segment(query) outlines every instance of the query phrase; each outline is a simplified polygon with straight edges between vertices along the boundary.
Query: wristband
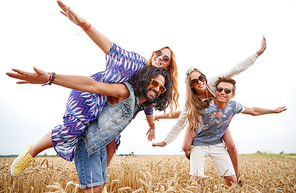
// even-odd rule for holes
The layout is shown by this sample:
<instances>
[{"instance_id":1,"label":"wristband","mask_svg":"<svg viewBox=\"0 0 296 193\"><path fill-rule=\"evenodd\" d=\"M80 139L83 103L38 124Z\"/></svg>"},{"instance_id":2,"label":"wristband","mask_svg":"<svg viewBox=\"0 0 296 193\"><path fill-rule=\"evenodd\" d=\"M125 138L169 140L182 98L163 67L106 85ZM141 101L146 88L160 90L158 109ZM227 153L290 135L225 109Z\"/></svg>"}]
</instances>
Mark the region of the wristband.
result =
<instances>
[{"instance_id":1,"label":"wristband","mask_svg":"<svg viewBox=\"0 0 296 193\"><path fill-rule=\"evenodd\" d=\"M84 31L88 30L91 26L91 24L86 28L85 27Z\"/></svg>"},{"instance_id":2,"label":"wristband","mask_svg":"<svg viewBox=\"0 0 296 193\"><path fill-rule=\"evenodd\" d=\"M53 72L52 71L52 76L50 80L49 84L50 86L53 82L55 78L56 74Z\"/></svg>"},{"instance_id":3,"label":"wristband","mask_svg":"<svg viewBox=\"0 0 296 193\"><path fill-rule=\"evenodd\" d=\"M48 73L50 76L49 80L45 82L42 86L51 85L52 83L55 78L55 73L54 72L52 73Z\"/></svg>"},{"instance_id":4,"label":"wristband","mask_svg":"<svg viewBox=\"0 0 296 193\"><path fill-rule=\"evenodd\" d=\"M88 30L91 27L91 24L88 27L86 27L86 22L85 19L83 19L81 18L81 20L83 20L83 26L81 32L78 35L83 35L81 34L82 31L85 31ZM86 28L85 27L86 27Z\"/></svg>"},{"instance_id":5,"label":"wristband","mask_svg":"<svg viewBox=\"0 0 296 193\"><path fill-rule=\"evenodd\" d=\"M42 86L45 86L49 84L52 77L52 74L50 73L48 73L50 76L49 80L45 82Z\"/></svg>"}]
</instances>

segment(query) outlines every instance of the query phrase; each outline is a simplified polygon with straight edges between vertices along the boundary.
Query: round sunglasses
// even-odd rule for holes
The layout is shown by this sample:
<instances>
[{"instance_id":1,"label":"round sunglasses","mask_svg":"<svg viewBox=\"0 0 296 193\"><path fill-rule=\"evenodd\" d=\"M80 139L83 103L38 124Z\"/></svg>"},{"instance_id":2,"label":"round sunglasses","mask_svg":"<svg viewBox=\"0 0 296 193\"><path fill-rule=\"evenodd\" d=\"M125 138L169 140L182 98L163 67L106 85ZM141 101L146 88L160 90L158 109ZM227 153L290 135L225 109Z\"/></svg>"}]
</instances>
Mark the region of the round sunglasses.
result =
<instances>
[{"instance_id":1,"label":"round sunglasses","mask_svg":"<svg viewBox=\"0 0 296 193\"><path fill-rule=\"evenodd\" d=\"M192 86L196 86L198 83L198 81L202 81L201 82L205 81L206 77L204 74L202 74L197 78L199 79L195 79L191 80L190 85Z\"/></svg>"},{"instance_id":2,"label":"round sunglasses","mask_svg":"<svg viewBox=\"0 0 296 193\"><path fill-rule=\"evenodd\" d=\"M222 92L224 89L224 91L226 94L230 94L232 90L228 88L223 89L222 87L217 87L216 91L217 89L217 92Z\"/></svg>"},{"instance_id":3,"label":"round sunglasses","mask_svg":"<svg viewBox=\"0 0 296 193\"><path fill-rule=\"evenodd\" d=\"M151 83L150 83L152 87L157 88L159 85L159 90L161 94L165 92L166 90L167 89L156 80L152 78L151 79Z\"/></svg>"},{"instance_id":4,"label":"round sunglasses","mask_svg":"<svg viewBox=\"0 0 296 193\"><path fill-rule=\"evenodd\" d=\"M170 57L167 55L165 55L162 57L163 62L164 61L165 62L169 62L170 61ZM159 50L155 52L155 55L160 56L162 56L163 54L161 50Z\"/></svg>"}]
</instances>

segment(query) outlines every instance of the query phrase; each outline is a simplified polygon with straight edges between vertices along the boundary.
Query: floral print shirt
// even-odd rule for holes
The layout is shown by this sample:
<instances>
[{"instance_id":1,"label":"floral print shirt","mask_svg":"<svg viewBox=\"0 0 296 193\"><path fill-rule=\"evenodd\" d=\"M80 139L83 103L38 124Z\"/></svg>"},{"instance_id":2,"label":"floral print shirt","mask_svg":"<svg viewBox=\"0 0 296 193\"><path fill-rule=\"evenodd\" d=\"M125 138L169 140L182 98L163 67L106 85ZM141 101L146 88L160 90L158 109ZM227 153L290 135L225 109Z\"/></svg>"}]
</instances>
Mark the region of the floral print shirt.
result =
<instances>
[{"instance_id":1,"label":"floral print shirt","mask_svg":"<svg viewBox=\"0 0 296 193\"><path fill-rule=\"evenodd\" d=\"M195 129L196 134L197 134L193 139L193 143L191 143L195 146L214 145L221 143L222 143L222 136L223 136L231 121L235 114L237 114L241 112L243 112L243 106L239 103L235 101L231 100L229 102L225 108L221 109L217 107L213 100L212 100L209 106L209 107L202 109L199 114L200 114L200 118L201 122L200 126Z\"/></svg>"}]
</instances>

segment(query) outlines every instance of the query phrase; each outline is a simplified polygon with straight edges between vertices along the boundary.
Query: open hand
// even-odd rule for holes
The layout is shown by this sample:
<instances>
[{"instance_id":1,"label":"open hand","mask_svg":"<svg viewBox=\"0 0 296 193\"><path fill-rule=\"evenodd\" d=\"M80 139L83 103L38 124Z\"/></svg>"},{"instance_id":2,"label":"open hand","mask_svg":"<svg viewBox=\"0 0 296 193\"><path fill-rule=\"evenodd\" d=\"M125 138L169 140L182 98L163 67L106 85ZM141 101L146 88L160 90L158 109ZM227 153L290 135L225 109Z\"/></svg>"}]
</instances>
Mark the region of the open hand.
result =
<instances>
[{"instance_id":1,"label":"open hand","mask_svg":"<svg viewBox=\"0 0 296 193\"><path fill-rule=\"evenodd\" d=\"M155 147L162 147L166 146L166 143L163 141L161 142L152 143L152 146Z\"/></svg>"},{"instance_id":2,"label":"open hand","mask_svg":"<svg viewBox=\"0 0 296 193\"><path fill-rule=\"evenodd\" d=\"M265 50L266 48L266 40L264 36L263 37L260 50L256 52L259 57Z\"/></svg>"},{"instance_id":3,"label":"open hand","mask_svg":"<svg viewBox=\"0 0 296 193\"><path fill-rule=\"evenodd\" d=\"M9 77L21 80L23 81L18 81L17 84L29 84L27 83L34 84L43 84L49 80L50 76L49 74L35 67L33 68L35 72L31 73L27 72L17 69L11 69L16 73L10 72L5 73L9 76Z\"/></svg>"},{"instance_id":4,"label":"open hand","mask_svg":"<svg viewBox=\"0 0 296 193\"><path fill-rule=\"evenodd\" d=\"M151 141L154 139L155 139L155 128L149 128L146 134L147 136L148 134L148 140Z\"/></svg>"},{"instance_id":5,"label":"open hand","mask_svg":"<svg viewBox=\"0 0 296 193\"><path fill-rule=\"evenodd\" d=\"M57 0L57 2L59 6L62 10L63 11L60 11L62 14L69 18L72 22L81 27L83 27L84 24L85 26L84 20L74 12L70 9L71 8L67 6L59 0Z\"/></svg>"},{"instance_id":6,"label":"open hand","mask_svg":"<svg viewBox=\"0 0 296 193\"><path fill-rule=\"evenodd\" d=\"M280 113L287 110L286 106L282 106L284 107L279 107L274 110L275 112L273 113Z\"/></svg>"}]
</instances>

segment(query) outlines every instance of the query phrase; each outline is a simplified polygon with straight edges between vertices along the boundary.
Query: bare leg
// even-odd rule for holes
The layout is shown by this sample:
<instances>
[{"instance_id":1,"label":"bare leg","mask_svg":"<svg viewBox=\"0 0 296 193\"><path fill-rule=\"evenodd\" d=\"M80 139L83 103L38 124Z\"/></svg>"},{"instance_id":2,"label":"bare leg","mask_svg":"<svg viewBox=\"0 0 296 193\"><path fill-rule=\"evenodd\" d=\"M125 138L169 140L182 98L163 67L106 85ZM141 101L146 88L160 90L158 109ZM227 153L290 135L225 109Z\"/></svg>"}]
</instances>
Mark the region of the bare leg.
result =
<instances>
[{"instance_id":1,"label":"bare leg","mask_svg":"<svg viewBox=\"0 0 296 193\"><path fill-rule=\"evenodd\" d=\"M194 175L193 180L196 181L202 177L196 176L195 176ZM199 180L198 183L200 185L202 185L202 180Z\"/></svg>"},{"instance_id":2,"label":"bare leg","mask_svg":"<svg viewBox=\"0 0 296 193\"><path fill-rule=\"evenodd\" d=\"M103 185L94 187L86 188L85 191L87 193L101 193L103 189L105 184Z\"/></svg>"},{"instance_id":3,"label":"bare leg","mask_svg":"<svg viewBox=\"0 0 296 193\"><path fill-rule=\"evenodd\" d=\"M107 167L108 167L112 159L115 152L116 146L116 144L114 140L113 141L109 143L106 147L107 153Z\"/></svg>"},{"instance_id":4,"label":"bare leg","mask_svg":"<svg viewBox=\"0 0 296 193\"><path fill-rule=\"evenodd\" d=\"M203 177L194 176L193 179L195 182L196 180L198 184L202 187L202 180L201 178ZM202 189L200 189L196 187L197 188L192 189L195 190L192 192L197 193L202 193ZM199 180L200 178L201 180Z\"/></svg>"},{"instance_id":5,"label":"bare leg","mask_svg":"<svg viewBox=\"0 0 296 193\"><path fill-rule=\"evenodd\" d=\"M235 185L236 183L236 178L233 174L232 176L226 176L224 177L225 183L228 185L226 186L231 186L233 182Z\"/></svg>"},{"instance_id":6,"label":"bare leg","mask_svg":"<svg viewBox=\"0 0 296 193\"><path fill-rule=\"evenodd\" d=\"M49 148L52 148L53 146L52 142L51 135L52 130L51 130L41 138L37 143L32 146L31 147L29 150L29 154L33 157L34 157L40 153L41 152Z\"/></svg>"},{"instance_id":7,"label":"bare leg","mask_svg":"<svg viewBox=\"0 0 296 193\"><path fill-rule=\"evenodd\" d=\"M187 122L187 123L184 129L185 129L184 140L182 145L182 149L186 154L186 155L190 154L191 146L193 138L193 137L189 131L189 122Z\"/></svg>"},{"instance_id":8,"label":"bare leg","mask_svg":"<svg viewBox=\"0 0 296 193\"><path fill-rule=\"evenodd\" d=\"M236 178L238 179L240 174L239 175L238 160L238 156L236 147L230 132L229 128L227 128L227 129L223 136L223 139L227 148L228 152L230 157L236 174Z\"/></svg>"}]
</instances>

